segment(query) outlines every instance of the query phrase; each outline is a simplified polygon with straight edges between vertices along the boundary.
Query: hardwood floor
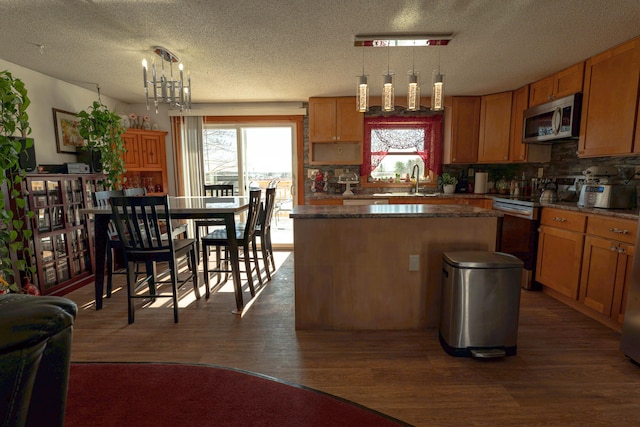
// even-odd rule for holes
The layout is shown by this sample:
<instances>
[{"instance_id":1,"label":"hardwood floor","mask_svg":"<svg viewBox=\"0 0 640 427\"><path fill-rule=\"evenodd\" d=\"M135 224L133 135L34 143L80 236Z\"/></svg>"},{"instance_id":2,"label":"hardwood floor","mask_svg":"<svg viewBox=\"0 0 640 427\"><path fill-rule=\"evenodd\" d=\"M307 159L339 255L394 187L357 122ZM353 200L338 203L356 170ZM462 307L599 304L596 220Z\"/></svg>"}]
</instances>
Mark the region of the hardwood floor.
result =
<instances>
[{"instance_id":1,"label":"hardwood floor","mask_svg":"<svg viewBox=\"0 0 640 427\"><path fill-rule=\"evenodd\" d=\"M293 264L288 252L275 252L279 270L241 317L233 314L234 299L231 287L225 286L209 299L194 300L191 285L183 286L179 323L174 325L170 302L163 300L160 308L137 306L135 324L127 325L126 290L117 288L124 276L114 276L116 292L100 312L93 309L92 284L68 294L80 307L74 331L72 361L166 361L222 365L257 372L327 392L369 407L417 426L494 425L628 426L640 424L640 369L619 351L619 334L539 292L522 291L517 355L499 360L480 360L449 357L440 347L437 330L364 332L295 331L293 313Z\"/></svg>"}]
</instances>

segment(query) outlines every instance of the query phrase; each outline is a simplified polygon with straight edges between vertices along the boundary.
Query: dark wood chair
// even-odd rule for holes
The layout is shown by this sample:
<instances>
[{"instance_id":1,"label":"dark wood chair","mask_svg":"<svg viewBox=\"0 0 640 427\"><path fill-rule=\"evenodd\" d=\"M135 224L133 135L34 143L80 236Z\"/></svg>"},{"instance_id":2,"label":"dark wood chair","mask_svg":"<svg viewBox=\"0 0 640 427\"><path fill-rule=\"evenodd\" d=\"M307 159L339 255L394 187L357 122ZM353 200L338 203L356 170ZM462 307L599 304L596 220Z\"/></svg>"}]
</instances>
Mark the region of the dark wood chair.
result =
<instances>
[{"instance_id":1,"label":"dark wood chair","mask_svg":"<svg viewBox=\"0 0 640 427\"><path fill-rule=\"evenodd\" d=\"M184 239L166 238L173 235L169 206L169 197L165 196L127 197L112 197L111 202L114 222L124 249L124 257L127 270L128 316L129 325L134 322L134 299L167 297L173 299L174 322L178 323L178 288L191 279L196 297L200 298L198 282L195 239ZM170 276L171 295L157 293L156 285L166 283L156 280L155 264L159 262L167 262ZM182 257L189 257L189 275L184 280L179 280L177 259ZM137 280L134 267L135 263L144 263L148 266L144 279ZM136 291L146 285L148 289L148 294L140 294ZM163 231L163 223L167 230Z\"/></svg>"},{"instance_id":2,"label":"dark wood chair","mask_svg":"<svg viewBox=\"0 0 640 427\"><path fill-rule=\"evenodd\" d=\"M254 234L254 240L253 245L256 246L257 238L260 238L260 245L265 272L268 280L271 280L270 263L274 271L276 270L271 239L271 223L273 215L275 203L276 190L277 183L275 183L276 186L272 186L266 190L266 193L264 205L261 204L257 222Z\"/></svg>"},{"instance_id":3,"label":"dark wood chair","mask_svg":"<svg viewBox=\"0 0 640 427\"><path fill-rule=\"evenodd\" d=\"M233 196L233 190L234 192L233 184L213 184L211 185L204 185L203 189L204 191L204 196L209 197L229 197ZM208 220L196 220L194 224L195 228L195 235L198 248L198 253L200 253L200 244L201 230L204 229L204 235L208 234L210 230L210 227L219 226L224 226L224 220L220 219L210 219Z\"/></svg>"},{"instance_id":4,"label":"dark wood chair","mask_svg":"<svg viewBox=\"0 0 640 427\"><path fill-rule=\"evenodd\" d=\"M189 237L187 232L188 228L187 223L181 222L174 220L172 225L173 227L173 233L174 238L182 235L185 238ZM123 190L124 196L130 197L137 196L147 196L147 189L144 187L134 187L132 188L128 188Z\"/></svg>"},{"instance_id":5,"label":"dark wood chair","mask_svg":"<svg viewBox=\"0 0 640 427\"><path fill-rule=\"evenodd\" d=\"M236 223L236 238L238 245L238 249L242 248L242 257L236 257L236 259L243 258L245 267L244 271L246 275L252 297L255 295L255 288L253 283L251 261L253 260L255 265L259 283L263 284L257 261L258 257L254 237L260 204L261 190L251 190L249 199L250 199L246 222L242 223ZM201 241L203 246L202 250L203 258L206 298L210 297L208 252L209 247L215 247L216 251L216 265L212 272L217 273L218 279L216 286L221 283L221 276L223 272L225 277L222 283L227 280L229 274L240 268L240 265L230 265L229 242L227 235L227 231L225 227L216 228L210 233L203 237ZM223 259L221 252L221 248L225 248L225 255Z\"/></svg>"},{"instance_id":6,"label":"dark wood chair","mask_svg":"<svg viewBox=\"0 0 640 427\"><path fill-rule=\"evenodd\" d=\"M114 256L116 251L122 252L122 245L119 239L115 225L112 220L108 225L107 236L108 237L106 250L107 256L107 276L106 297L110 299L112 292L112 288L113 274L126 274L126 270L117 270L115 267L115 261ZM97 191L93 193L93 198L94 206L99 207L110 207L110 203L109 201L111 197L120 197L124 195L123 190L114 190L112 191Z\"/></svg>"}]
</instances>

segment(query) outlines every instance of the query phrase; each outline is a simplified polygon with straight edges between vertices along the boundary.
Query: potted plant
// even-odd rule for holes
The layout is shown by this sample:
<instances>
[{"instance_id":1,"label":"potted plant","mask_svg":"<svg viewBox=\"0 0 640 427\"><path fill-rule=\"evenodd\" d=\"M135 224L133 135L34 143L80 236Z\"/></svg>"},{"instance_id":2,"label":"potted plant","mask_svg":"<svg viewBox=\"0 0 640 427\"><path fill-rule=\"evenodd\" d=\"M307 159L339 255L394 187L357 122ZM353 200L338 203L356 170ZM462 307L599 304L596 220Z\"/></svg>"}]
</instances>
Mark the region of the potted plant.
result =
<instances>
[{"instance_id":1,"label":"potted plant","mask_svg":"<svg viewBox=\"0 0 640 427\"><path fill-rule=\"evenodd\" d=\"M120 189L122 186L126 170L124 165L125 143L121 135L126 131L121 124L121 117L99 101L95 101L88 109L77 113L80 120L78 128L80 135L87 141L87 145L82 149L93 150L99 152L105 178L102 182L106 188L113 189Z\"/></svg>"},{"instance_id":2,"label":"potted plant","mask_svg":"<svg viewBox=\"0 0 640 427\"><path fill-rule=\"evenodd\" d=\"M457 178L445 172L445 173L438 177L438 186L442 188L443 192L446 194L453 194L455 191L455 187L458 182Z\"/></svg>"},{"instance_id":3,"label":"potted plant","mask_svg":"<svg viewBox=\"0 0 640 427\"><path fill-rule=\"evenodd\" d=\"M34 270L28 263L32 254L29 244L32 234L27 222L33 217L33 212L29 211L26 198L21 187L26 173L21 167L19 162L20 154L32 144L31 139L24 144L14 136L17 132L23 138L31 132L28 115L26 110L30 103L24 83L19 79L14 77L7 70L0 72L0 185L4 193L0 198L0 293L11 292L22 292L21 278L14 278L16 269L24 273L24 278L29 279ZM15 210L10 209L5 206L5 200L13 200Z\"/></svg>"}]
</instances>

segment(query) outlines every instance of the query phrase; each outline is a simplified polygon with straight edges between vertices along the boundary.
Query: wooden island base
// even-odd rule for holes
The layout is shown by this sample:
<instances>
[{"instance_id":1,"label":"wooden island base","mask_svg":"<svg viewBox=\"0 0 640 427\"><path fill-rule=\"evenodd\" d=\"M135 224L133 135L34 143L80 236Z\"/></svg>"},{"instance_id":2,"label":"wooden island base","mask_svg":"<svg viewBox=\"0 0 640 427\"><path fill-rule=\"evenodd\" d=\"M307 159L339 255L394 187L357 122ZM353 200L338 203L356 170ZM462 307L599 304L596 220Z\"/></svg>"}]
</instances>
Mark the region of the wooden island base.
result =
<instances>
[{"instance_id":1,"label":"wooden island base","mask_svg":"<svg viewBox=\"0 0 640 427\"><path fill-rule=\"evenodd\" d=\"M374 205L370 206L300 206L295 208L291 216L294 220L295 312L296 329L355 330L388 330L436 328L439 322L442 275L442 252L457 250L495 250L500 214L485 209L456 205ZM410 271L410 257L418 255L418 271Z\"/></svg>"}]
</instances>

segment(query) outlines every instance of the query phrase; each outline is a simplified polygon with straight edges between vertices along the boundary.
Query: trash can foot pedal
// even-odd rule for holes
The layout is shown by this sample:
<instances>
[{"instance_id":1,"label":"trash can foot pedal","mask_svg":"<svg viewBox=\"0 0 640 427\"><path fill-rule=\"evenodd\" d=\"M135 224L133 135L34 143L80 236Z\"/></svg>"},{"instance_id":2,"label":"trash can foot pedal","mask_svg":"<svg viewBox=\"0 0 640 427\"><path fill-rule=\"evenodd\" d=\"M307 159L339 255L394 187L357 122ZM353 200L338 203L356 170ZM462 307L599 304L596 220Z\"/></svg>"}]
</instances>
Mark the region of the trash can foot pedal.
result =
<instances>
[{"instance_id":1,"label":"trash can foot pedal","mask_svg":"<svg viewBox=\"0 0 640 427\"><path fill-rule=\"evenodd\" d=\"M506 350L497 348L495 349L470 349L471 355L475 358L497 358L506 356Z\"/></svg>"}]
</instances>

